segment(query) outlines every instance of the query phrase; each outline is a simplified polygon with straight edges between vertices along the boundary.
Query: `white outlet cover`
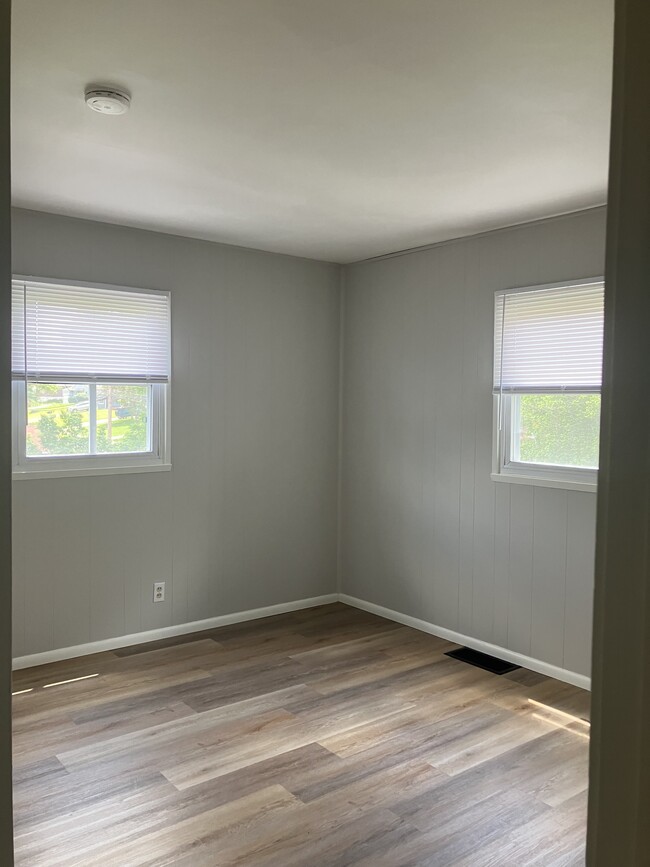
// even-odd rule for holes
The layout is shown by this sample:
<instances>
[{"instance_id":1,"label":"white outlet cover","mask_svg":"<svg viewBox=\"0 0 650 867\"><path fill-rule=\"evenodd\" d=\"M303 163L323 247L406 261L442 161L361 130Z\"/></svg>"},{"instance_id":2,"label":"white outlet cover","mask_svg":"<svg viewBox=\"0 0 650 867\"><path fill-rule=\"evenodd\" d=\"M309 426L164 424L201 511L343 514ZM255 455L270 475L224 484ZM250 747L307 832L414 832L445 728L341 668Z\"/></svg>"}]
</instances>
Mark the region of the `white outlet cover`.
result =
<instances>
[{"instance_id":1,"label":"white outlet cover","mask_svg":"<svg viewBox=\"0 0 650 867\"><path fill-rule=\"evenodd\" d=\"M153 589L153 602L160 602L164 601L165 597L165 582L155 582Z\"/></svg>"}]
</instances>

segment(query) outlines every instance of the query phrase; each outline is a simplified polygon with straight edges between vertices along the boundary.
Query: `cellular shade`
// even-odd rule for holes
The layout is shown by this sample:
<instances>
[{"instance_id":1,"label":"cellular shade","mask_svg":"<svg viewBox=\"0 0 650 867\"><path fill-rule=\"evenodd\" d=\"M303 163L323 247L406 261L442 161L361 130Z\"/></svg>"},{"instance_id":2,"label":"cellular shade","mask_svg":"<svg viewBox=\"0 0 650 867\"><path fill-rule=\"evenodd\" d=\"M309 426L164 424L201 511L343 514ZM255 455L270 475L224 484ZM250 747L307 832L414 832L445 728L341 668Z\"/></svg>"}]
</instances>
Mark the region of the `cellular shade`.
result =
<instances>
[{"instance_id":1,"label":"cellular shade","mask_svg":"<svg viewBox=\"0 0 650 867\"><path fill-rule=\"evenodd\" d=\"M552 393L565 392L584 393L599 392L601 388L604 308L604 287L602 281L576 285L503 291L496 294L495 311L494 393Z\"/></svg>"},{"instance_id":2,"label":"cellular shade","mask_svg":"<svg viewBox=\"0 0 650 867\"><path fill-rule=\"evenodd\" d=\"M168 293L13 280L12 286L12 374L14 378L48 382L168 382L170 375L170 301Z\"/></svg>"}]
</instances>

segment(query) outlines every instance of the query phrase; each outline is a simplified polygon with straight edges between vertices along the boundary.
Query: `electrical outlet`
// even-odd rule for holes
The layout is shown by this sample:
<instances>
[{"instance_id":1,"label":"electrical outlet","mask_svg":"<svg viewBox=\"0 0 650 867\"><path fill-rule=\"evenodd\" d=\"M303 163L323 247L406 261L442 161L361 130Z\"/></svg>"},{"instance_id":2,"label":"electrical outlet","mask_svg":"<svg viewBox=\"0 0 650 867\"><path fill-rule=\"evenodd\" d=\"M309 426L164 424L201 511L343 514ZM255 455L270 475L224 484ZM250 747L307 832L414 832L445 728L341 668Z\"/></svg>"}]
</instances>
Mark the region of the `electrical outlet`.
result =
<instances>
[{"instance_id":1,"label":"electrical outlet","mask_svg":"<svg viewBox=\"0 0 650 867\"><path fill-rule=\"evenodd\" d=\"M155 582L153 586L153 603L165 601L165 582Z\"/></svg>"}]
</instances>

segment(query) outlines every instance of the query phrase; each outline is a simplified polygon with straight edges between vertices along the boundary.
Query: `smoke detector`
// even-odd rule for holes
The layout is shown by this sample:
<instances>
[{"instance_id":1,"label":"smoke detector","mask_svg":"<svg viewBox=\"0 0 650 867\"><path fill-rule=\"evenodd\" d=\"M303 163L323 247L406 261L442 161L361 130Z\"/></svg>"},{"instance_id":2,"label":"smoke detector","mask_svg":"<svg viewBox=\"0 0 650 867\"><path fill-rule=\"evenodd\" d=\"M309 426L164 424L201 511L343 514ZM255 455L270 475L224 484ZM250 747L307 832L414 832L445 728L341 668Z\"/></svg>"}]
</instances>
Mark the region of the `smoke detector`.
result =
<instances>
[{"instance_id":1,"label":"smoke detector","mask_svg":"<svg viewBox=\"0 0 650 867\"><path fill-rule=\"evenodd\" d=\"M119 115L127 112L130 105L130 96L128 93L105 87L92 86L86 89L85 94L85 99L86 103L92 110L105 115Z\"/></svg>"}]
</instances>

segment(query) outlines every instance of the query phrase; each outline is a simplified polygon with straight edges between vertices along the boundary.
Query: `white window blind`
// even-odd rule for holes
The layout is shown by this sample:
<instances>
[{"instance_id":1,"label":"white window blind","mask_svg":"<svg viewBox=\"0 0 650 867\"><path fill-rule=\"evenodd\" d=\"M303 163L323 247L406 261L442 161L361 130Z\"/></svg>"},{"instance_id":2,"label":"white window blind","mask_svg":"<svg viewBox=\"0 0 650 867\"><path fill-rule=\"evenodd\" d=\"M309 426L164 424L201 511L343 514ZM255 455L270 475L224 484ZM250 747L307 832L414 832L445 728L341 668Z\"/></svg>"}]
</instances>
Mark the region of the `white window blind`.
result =
<instances>
[{"instance_id":1,"label":"white window blind","mask_svg":"<svg viewBox=\"0 0 650 867\"><path fill-rule=\"evenodd\" d=\"M168 382L170 375L170 301L168 293L159 292L14 280L12 284L12 374L14 378L52 382Z\"/></svg>"},{"instance_id":2,"label":"white window blind","mask_svg":"<svg viewBox=\"0 0 650 867\"><path fill-rule=\"evenodd\" d=\"M496 294L495 315L494 393L591 393L601 391L604 306L604 287L601 281L580 284L503 291Z\"/></svg>"}]
</instances>

